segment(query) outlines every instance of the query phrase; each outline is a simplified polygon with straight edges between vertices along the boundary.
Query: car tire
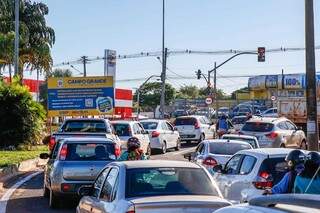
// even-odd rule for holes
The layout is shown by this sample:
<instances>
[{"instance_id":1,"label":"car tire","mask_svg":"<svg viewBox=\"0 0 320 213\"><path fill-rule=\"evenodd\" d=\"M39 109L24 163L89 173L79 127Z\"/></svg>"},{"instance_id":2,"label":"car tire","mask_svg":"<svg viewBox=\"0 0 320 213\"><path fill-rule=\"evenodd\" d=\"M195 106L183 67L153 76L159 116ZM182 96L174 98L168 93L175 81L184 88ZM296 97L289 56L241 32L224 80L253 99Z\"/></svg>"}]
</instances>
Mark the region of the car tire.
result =
<instances>
[{"instance_id":1,"label":"car tire","mask_svg":"<svg viewBox=\"0 0 320 213\"><path fill-rule=\"evenodd\" d=\"M43 197L48 198L49 198L50 194L50 192L48 188L44 185L43 192Z\"/></svg>"},{"instance_id":2,"label":"car tire","mask_svg":"<svg viewBox=\"0 0 320 213\"><path fill-rule=\"evenodd\" d=\"M164 141L162 146L161 153L161 154L165 154L167 150L167 145L165 141Z\"/></svg>"},{"instance_id":3,"label":"car tire","mask_svg":"<svg viewBox=\"0 0 320 213\"><path fill-rule=\"evenodd\" d=\"M181 147L181 143L180 138L178 138L176 144L175 151L179 151Z\"/></svg>"},{"instance_id":4,"label":"car tire","mask_svg":"<svg viewBox=\"0 0 320 213\"><path fill-rule=\"evenodd\" d=\"M149 144L147 148L147 153L145 153L149 156L153 155L152 154L152 150L150 144Z\"/></svg>"},{"instance_id":5,"label":"car tire","mask_svg":"<svg viewBox=\"0 0 320 213\"><path fill-rule=\"evenodd\" d=\"M308 146L306 140L302 140L300 147L300 149L307 150L308 148Z\"/></svg>"},{"instance_id":6,"label":"car tire","mask_svg":"<svg viewBox=\"0 0 320 213\"><path fill-rule=\"evenodd\" d=\"M205 135L203 134L201 134L199 139L198 142L199 143L200 143L205 139Z\"/></svg>"},{"instance_id":7,"label":"car tire","mask_svg":"<svg viewBox=\"0 0 320 213\"><path fill-rule=\"evenodd\" d=\"M49 190L49 207L52 209L56 209L60 207L60 200L58 196L54 194L52 190Z\"/></svg>"}]
</instances>

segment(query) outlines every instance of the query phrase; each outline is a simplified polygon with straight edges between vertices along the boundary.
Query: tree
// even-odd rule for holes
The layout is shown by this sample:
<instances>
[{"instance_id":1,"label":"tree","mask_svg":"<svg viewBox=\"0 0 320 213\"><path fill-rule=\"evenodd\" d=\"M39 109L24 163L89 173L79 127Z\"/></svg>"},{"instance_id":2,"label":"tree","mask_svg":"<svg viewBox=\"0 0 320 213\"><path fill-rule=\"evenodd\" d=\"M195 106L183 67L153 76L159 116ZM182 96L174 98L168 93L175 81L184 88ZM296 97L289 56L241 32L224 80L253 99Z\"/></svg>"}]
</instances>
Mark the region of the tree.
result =
<instances>
[{"instance_id":1,"label":"tree","mask_svg":"<svg viewBox=\"0 0 320 213\"><path fill-rule=\"evenodd\" d=\"M140 105L142 108L155 110L156 107L160 104L161 90L161 83L159 82L149 82L151 83L146 83L140 90L140 97L141 101ZM173 100L174 100L176 91L174 87L171 86L173 85L167 84L165 85L166 93L165 100L165 104L168 105L172 104ZM135 96L136 98L136 93Z\"/></svg>"},{"instance_id":2,"label":"tree","mask_svg":"<svg viewBox=\"0 0 320 213\"><path fill-rule=\"evenodd\" d=\"M23 143L34 144L41 141L45 127L44 123L46 118L45 112L43 108L40 104L33 100L31 95L29 92L27 87L19 85L17 79L14 79L13 83L7 84L0 80L0 131L0 147L6 147L11 145L16 146Z\"/></svg>"},{"instance_id":3,"label":"tree","mask_svg":"<svg viewBox=\"0 0 320 213\"><path fill-rule=\"evenodd\" d=\"M17 73L22 81L23 77L23 70L26 66L31 70L35 70L35 69L47 72L51 70L52 64L52 59L50 50L55 41L55 34L53 29L47 26L45 18L49 11L48 7L43 3L32 2L31 0L20 0L20 17L19 21L20 25L19 32L20 30L19 57L19 69ZM14 34L15 15L14 4L15 1L11 0L2 0L0 3L0 33L3 37L10 36L10 39L4 40L7 45L14 45L11 37L12 33ZM13 63L13 49L9 49L4 52L4 56L0 54L0 61L2 61L2 67Z\"/></svg>"},{"instance_id":4,"label":"tree","mask_svg":"<svg viewBox=\"0 0 320 213\"><path fill-rule=\"evenodd\" d=\"M230 99L230 96L225 93L222 89L217 89L217 99L222 100L226 99ZM202 87L201 89L200 87L199 93L201 97L207 97L208 95L208 88L206 87ZM213 92L213 89L212 90Z\"/></svg>"},{"instance_id":5,"label":"tree","mask_svg":"<svg viewBox=\"0 0 320 213\"><path fill-rule=\"evenodd\" d=\"M177 95L177 98L190 99L194 99L199 98L199 88L197 86L193 85L186 85L182 87L180 87L180 88Z\"/></svg>"},{"instance_id":6,"label":"tree","mask_svg":"<svg viewBox=\"0 0 320 213\"><path fill-rule=\"evenodd\" d=\"M68 69L55 69L55 70L49 73L47 73L46 78L44 83L39 86L39 94L40 102L47 110L48 89L47 91L47 81L49 77L72 77L72 72Z\"/></svg>"}]
</instances>

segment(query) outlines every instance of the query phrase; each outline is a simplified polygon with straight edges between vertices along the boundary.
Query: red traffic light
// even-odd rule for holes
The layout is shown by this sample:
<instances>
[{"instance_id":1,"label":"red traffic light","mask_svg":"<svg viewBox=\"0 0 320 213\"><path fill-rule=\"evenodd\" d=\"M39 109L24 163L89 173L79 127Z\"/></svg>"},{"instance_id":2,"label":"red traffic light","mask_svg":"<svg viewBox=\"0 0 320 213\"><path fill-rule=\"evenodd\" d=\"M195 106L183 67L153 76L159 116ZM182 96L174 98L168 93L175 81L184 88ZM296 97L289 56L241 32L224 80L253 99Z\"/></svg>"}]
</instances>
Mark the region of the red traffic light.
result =
<instances>
[{"instance_id":1,"label":"red traffic light","mask_svg":"<svg viewBox=\"0 0 320 213\"><path fill-rule=\"evenodd\" d=\"M265 47L258 47L258 52L257 50L258 54L258 62L265 62Z\"/></svg>"}]
</instances>

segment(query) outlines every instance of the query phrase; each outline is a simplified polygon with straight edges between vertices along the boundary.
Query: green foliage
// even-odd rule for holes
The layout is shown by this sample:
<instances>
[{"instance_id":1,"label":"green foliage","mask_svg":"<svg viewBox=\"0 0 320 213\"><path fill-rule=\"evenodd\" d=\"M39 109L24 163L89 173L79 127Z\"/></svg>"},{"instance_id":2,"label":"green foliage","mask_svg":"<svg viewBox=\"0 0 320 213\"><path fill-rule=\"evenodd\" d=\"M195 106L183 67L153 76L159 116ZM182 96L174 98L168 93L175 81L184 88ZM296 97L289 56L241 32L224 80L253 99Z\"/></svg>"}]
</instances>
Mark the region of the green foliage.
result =
<instances>
[{"instance_id":1,"label":"green foliage","mask_svg":"<svg viewBox=\"0 0 320 213\"><path fill-rule=\"evenodd\" d=\"M161 83L159 82L153 82L149 83L146 83L140 91L140 97L142 101L141 102L140 106L143 108L150 108L153 110L155 109L157 105L160 105L161 89ZM165 87L166 91L166 97L165 95L166 105L170 105L173 101L174 100L176 91L172 85L168 84L167 83Z\"/></svg>"},{"instance_id":2,"label":"green foliage","mask_svg":"<svg viewBox=\"0 0 320 213\"><path fill-rule=\"evenodd\" d=\"M197 86L193 85L186 85L182 87L179 90L178 95L177 93L177 98L188 99L194 99L199 98L199 88Z\"/></svg>"},{"instance_id":3,"label":"green foliage","mask_svg":"<svg viewBox=\"0 0 320 213\"><path fill-rule=\"evenodd\" d=\"M14 78L14 82L10 85L0 81L0 147L6 147L11 145L16 146L20 144L35 144L41 141L42 135L43 137L44 123L46 118L46 114L41 104L33 101L32 97L27 88L18 84L18 80Z\"/></svg>"}]
</instances>

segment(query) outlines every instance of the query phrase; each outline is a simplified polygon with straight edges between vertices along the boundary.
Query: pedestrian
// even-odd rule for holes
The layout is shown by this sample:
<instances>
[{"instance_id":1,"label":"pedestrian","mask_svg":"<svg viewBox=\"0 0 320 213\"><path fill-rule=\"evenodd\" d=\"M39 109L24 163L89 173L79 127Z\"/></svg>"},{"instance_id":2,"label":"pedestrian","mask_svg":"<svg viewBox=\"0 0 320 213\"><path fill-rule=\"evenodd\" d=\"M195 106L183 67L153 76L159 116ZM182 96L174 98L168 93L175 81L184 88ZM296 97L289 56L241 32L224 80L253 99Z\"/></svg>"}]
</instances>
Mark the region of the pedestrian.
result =
<instances>
[{"instance_id":1,"label":"pedestrian","mask_svg":"<svg viewBox=\"0 0 320 213\"><path fill-rule=\"evenodd\" d=\"M227 133L229 129L229 123L226 115L224 114L222 114L218 120L216 125L217 129L217 133L219 138L221 138L222 135Z\"/></svg>"},{"instance_id":2,"label":"pedestrian","mask_svg":"<svg viewBox=\"0 0 320 213\"><path fill-rule=\"evenodd\" d=\"M134 137L132 137L128 139L127 144L127 151L123 152L119 158L118 160L120 161L135 160L146 160L147 158L144 154L142 149L141 148L141 144L138 138Z\"/></svg>"},{"instance_id":3,"label":"pedestrian","mask_svg":"<svg viewBox=\"0 0 320 213\"><path fill-rule=\"evenodd\" d=\"M318 194L320 194L320 154L317 152L310 152L307 156L307 160L305 164L305 168L303 172L299 175L296 177L294 185L294 193Z\"/></svg>"},{"instance_id":4,"label":"pedestrian","mask_svg":"<svg viewBox=\"0 0 320 213\"><path fill-rule=\"evenodd\" d=\"M295 180L297 175L299 175L304 169L304 165L306 158L305 154L300 150L296 149L287 154L285 160L288 164L289 170L277 184L270 189L266 189L263 193L264 195L271 194L279 194L292 193L293 191Z\"/></svg>"}]
</instances>

